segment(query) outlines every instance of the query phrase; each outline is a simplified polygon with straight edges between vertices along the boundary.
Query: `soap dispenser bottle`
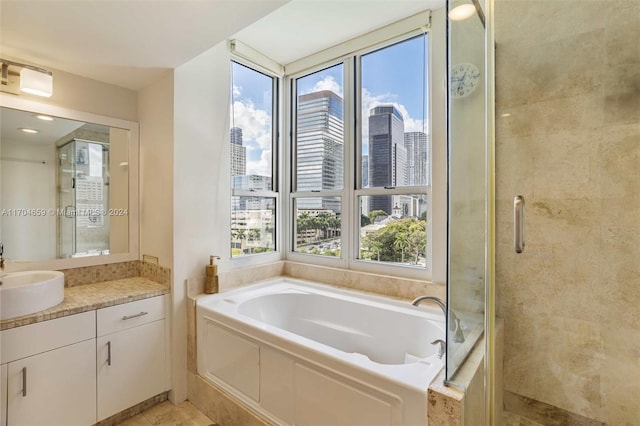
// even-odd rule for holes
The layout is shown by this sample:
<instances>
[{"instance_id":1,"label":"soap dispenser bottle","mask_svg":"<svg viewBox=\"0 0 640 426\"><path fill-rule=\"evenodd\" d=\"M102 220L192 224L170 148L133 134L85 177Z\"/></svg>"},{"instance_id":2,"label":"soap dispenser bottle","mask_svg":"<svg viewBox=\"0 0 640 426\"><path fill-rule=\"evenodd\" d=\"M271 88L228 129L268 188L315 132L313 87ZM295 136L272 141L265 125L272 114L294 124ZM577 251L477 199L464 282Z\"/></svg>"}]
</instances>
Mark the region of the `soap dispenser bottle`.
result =
<instances>
[{"instance_id":1,"label":"soap dispenser bottle","mask_svg":"<svg viewBox=\"0 0 640 426\"><path fill-rule=\"evenodd\" d=\"M219 267L215 263L215 259L220 259L220 257L211 255L209 265L206 265L205 270L206 274L205 281L205 293L210 294L219 293L218 275L217 268Z\"/></svg>"}]
</instances>

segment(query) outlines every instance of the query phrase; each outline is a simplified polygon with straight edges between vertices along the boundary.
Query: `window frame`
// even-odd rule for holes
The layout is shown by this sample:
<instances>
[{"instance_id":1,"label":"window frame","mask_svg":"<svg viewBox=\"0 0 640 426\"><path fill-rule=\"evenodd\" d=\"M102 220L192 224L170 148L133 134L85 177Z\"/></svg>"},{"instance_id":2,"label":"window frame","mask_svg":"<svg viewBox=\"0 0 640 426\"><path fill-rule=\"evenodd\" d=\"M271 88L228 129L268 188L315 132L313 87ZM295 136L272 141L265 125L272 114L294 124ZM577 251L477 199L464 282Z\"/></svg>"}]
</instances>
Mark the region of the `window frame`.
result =
<instances>
[{"instance_id":1,"label":"window frame","mask_svg":"<svg viewBox=\"0 0 640 426\"><path fill-rule=\"evenodd\" d=\"M229 167L230 188L229 210L230 214L229 241L229 250L228 254L233 269L265 263L273 262L282 260L285 250L283 246L283 215L282 196L283 168L281 155L283 120L283 73L275 71L266 64L260 64L265 59L260 57L249 59L232 52L229 59L230 81L230 106L227 136L227 149L230 149L230 132L232 127L233 113L233 99L232 92L234 83L232 70L234 62L251 70L264 75L272 79L272 119L271 128L272 156L271 177L272 181L271 190L262 190L240 189L233 187L233 178ZM269 198L274 199L274 206L275 212L273 238L274 250L270 252L255 253L232 256L233 208L233 198L242 196Z\"/></svg>"},{"instance_id":2,"label":"window frame","mask_svg":"<svg viewBox=\"0 0 640 426\"><path fill-rule=\"evenodd\" d=\"M434 43L430 26L431 11L426 11L303 59L287 66L287 70L296 70L286 74L284 80L287 135L284 148L289 164L285 171L287 195L283 197L285 205L283 211L285 215L282 229L285 236L285 255L287 260L373 273L423 279L433 279L436 274L434 270L434 244L433 229L437 226L447 227L439 219L442 215L433 216L434 192L435 185L446 185L446 177L442 180L442 173L434 173L433 165L437 161L446 161L442 154L444 150L432 148L436 142L433 118L433 71L432 52ZM428 108L426 118L430 123L430 140L429 159L431 167L430 186L399 186L392 190L381 188L362 188L362 137L361 78L360 59L365 55L421 35L426 35L428 65L425 76ZM297 79L331 67L343 62L344 150L343 189L339 191L295 192L296 159L295 144L297 117ZM426 248L429 254L426 267L402 266L387 262L368 261L359 258L360 207L358 201L360 196L381 195L400 195L404 194L425 194L427 198L427 235ZM295 200L303 196L338 196L342 197L341 220L341 258L295 252L296 226ZM446 200L439 196L436 202L441 204L440 209L446 209ZM440 155L435 158L436 150Z\"/></svg>"}]
</instances>

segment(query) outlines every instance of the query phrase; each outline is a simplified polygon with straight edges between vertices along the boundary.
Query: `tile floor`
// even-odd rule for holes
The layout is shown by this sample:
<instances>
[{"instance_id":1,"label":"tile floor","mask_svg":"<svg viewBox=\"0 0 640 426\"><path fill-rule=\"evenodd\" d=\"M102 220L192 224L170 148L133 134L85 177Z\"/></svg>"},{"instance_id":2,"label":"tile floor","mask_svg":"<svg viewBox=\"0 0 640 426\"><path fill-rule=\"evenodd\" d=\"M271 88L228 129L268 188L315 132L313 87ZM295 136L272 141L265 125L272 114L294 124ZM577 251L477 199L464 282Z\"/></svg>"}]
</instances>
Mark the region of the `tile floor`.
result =
<instances>
[{"instance_id":1,"label":"tile floor","mask_svg":"<svg viewBox=\"0 0 640 426\"><path fill-rule=\"evenodd\" d=\"M133 417L118 424L118 426L217 426L214 422L196 408L190 402L185 401L177 405L175 405L169 401L165 401Z\"/></svg>"},{"instance_id":2,"label":"tile floor","mask_svg":"<svg viewBox=\"0 0 640 426\"><path fill-rule=\"evenodd\" d=\"M169 401L165 401L133 417L118 424L118 426L219 426L197 409L188 401L175 405ZM503 426L543 426L541 424L506 410L503 414Z\"/></svg>"}]
</instances>

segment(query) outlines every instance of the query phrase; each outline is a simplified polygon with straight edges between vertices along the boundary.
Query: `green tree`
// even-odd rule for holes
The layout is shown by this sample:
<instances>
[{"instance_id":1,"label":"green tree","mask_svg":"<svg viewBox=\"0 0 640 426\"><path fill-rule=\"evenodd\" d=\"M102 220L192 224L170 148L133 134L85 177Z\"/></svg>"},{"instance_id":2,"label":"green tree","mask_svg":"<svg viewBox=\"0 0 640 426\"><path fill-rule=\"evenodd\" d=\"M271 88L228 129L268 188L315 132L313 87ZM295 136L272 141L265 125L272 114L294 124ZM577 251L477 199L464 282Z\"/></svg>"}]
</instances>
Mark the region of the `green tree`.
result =
<instances>
[{"instance_id":1,"label":"green tree","mask_svg":"<svg viewBox=\"0 0 640 426\"><path fill-rule=\"evenodd\" d=\"M409 239L407 235L407 233L398 233L394 242L394 248L395 248L401 251L401 262L404 263L405 261L405 250L409 245Z\"/></svg>"},{"instance_id":2,"label":"green tree","mask_svg":"<svg viewBox=\"0 0 640 426\"><path fill-rule=\"evenodd\" d=\"M368 218L369 216L370 223L375 223L376 218L380 216L388 216L388 215L385 211L381 210L374 210L370 212L369 213Z\"/></svg>"}]
</instances>

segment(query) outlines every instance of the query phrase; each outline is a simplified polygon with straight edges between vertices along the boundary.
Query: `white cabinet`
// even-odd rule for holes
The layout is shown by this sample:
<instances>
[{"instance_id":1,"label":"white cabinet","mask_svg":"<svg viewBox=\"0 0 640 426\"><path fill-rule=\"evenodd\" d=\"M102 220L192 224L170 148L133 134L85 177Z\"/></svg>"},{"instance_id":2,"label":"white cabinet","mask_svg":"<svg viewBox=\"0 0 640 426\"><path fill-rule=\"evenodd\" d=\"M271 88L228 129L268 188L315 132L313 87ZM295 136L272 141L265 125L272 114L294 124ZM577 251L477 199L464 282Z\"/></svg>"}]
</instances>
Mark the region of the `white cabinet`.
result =
<instances>
[{"instance_id":1,"label":"white cabinet","mask_svg":"<svg viewBox=\"0 0 640 426\"><path fill-rule=\"evenodd\" d=\"M13 426L26 425L92 425L95 421L95 398L96 386L95 373L96 369L94 360L95 348L94 340L92 339L58 349L29 357L8 364L8 424Z\"/></svg>"},{"instance_id":2,"label":"white cabinet","mask_svg":"<svg viewBox=\"0 0 640 426\"><path fill-rule=\"evenodd\" d=\"M1 333L2 345L1 361L6 365L6 421L8 426L67 425L90 425L95 423L96 401L95 328L95 312L85 313L7 330Z\"/></svg>"},{"instance_id":3,"label":"white cabinet","mask_svg":"<svg viewBox=\"0 0 640 426\"><path fill-rule=\"evenodd\" d=\"M168 388L166 384L165 333L165 296L161 296L97 310L97 420L99 421L163 392Z\"/></svg>"}]
</instances>

